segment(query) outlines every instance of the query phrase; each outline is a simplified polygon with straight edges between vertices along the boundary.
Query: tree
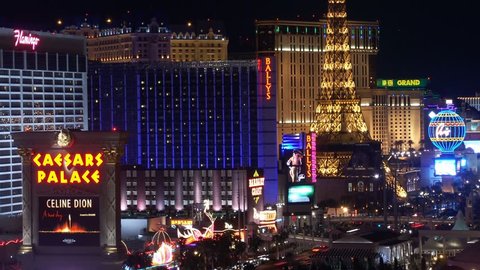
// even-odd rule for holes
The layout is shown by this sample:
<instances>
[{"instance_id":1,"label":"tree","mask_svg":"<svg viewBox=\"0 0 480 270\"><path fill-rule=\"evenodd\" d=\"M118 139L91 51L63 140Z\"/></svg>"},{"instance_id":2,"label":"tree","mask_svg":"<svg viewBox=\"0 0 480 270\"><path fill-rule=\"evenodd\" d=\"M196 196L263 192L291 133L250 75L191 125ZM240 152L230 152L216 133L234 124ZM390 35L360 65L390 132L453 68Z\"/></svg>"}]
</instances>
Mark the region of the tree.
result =
<instances>
[{"instance_id":1,"label":"tree","mask_svg":"<svg viewBox=\"0 0 480 270\"><path fill-rule=\"evenodd\" d=\"M353 270L364 270L364 268L362 264L360 259L358 257L354 257L353 260Z\"/></svg>"},{"instance_id":2,"label":"tree","mask_svg":"<svg viewBox=\"0 0 480 270\"><path fill-rule=\"evenodd\" d=\"M394 142L395 148L395 149L397 152L402 150L402 145L403 147L404 141L402 140L398 140Z\"/></svg>"},{"instance_id":3,"label":"tree","mask_svg":"<svg viewBox=\"0 0 480 270\"><path fill-rule=\"evenodd\" d=\"M252 234L254 235L250 238L249 239L249 251L256 253L258 250L258 248L265 242L256 234Z\"/></svg>"},{"instance_id":4,"label":"tree","mask_svg":"<svg viewBox=\"0 0 480 270\"><path fill-rule=\"evenodd\" d=\"M425 147L425 141L426 143L425 139L421 139L419 142L420 146L419 150L420 152L424 151Z\"/></svg>"},{"instance_id":5,"label":"tree","mask_svg":"<svg viewBox=\"0 0 480 270\"><path fill-rule=\"evenodd\" d=\"M409 147L408 151L410 152L414 152L412 151L416 150L412 148L413 143L414 145L413 139L412 141L411 139L407 141L407 143Z\"/></svg>"}]
</instances>

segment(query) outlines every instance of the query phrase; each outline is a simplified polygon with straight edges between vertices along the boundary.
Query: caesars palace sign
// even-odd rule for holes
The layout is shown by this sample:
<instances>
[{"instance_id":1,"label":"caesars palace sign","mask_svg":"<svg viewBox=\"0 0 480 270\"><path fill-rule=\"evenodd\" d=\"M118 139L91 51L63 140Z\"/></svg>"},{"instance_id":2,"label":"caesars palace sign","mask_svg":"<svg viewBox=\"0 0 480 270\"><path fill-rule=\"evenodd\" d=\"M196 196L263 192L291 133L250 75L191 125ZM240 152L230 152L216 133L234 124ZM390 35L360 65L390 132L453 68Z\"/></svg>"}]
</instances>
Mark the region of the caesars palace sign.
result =
<instances>
[{"instance_id":1,"label":"caesars palace sign","mask_svg":"<svg viewBox=\"0 0 480 270\"><path fill-rule=\"evenodd\" d=\"M56 154L46 153L38 153L34 155L32 162L37 169L37 183L42 184L100 184L100 167L104 162L102 153L60 153Z\"/></svg>"}]
</instances>

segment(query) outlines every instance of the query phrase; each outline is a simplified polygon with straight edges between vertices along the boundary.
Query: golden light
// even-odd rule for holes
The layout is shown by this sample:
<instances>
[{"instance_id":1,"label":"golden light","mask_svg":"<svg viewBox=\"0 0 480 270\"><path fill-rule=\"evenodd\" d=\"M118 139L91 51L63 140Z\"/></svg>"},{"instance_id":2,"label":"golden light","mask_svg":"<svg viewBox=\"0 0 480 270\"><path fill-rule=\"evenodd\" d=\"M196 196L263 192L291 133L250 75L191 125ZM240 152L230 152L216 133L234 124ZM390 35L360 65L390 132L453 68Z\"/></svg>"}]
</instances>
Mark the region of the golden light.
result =
<instances>
[{"instance_id":1,"label":"golden light","mask_svg":"<svg viewBox=\"0 0 480 270\"><path fill-rule=\"evenodd\" d=\"M106 21L107 23L111 23L112 21L112 19L111 18L107 18Z\"/></svg>"},{"instance_id":2,"label":"golden light","mask_svg":"<svg viewBox=\"0 0 480 270\"><path fill-rule=\"evenodd\" d=\"M60 19L57 20L57 25L62 25L63 23L64 22Z\"/></svg>"},{"instance_id":3,"label":"golden light","mask_svg":"<svg viewBox=\"0 0 480 270\"><path fill-rule=\"evenodd\" d=\"M192 23L191 22L187 22L187 26L190 27L192 26Z\"/></svg>"}]
</instances>

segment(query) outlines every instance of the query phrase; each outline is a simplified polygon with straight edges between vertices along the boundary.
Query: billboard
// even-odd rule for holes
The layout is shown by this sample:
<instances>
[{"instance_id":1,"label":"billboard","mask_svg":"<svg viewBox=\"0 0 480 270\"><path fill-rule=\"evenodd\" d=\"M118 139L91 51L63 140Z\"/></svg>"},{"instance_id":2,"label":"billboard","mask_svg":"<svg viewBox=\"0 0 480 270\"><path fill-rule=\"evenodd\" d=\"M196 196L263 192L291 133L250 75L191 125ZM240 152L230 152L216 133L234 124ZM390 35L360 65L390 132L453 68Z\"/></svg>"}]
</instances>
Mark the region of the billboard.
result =
<instances>
[{"instance_id":1,"label":"billboard","mask_svg":"<svg viewBox=\"0 0 480 270\"><path fill-rule=\"evenodd\" d=\"M100 242L99 213L99 198L95 196L76 197L72 196L42 196L38 197L39 215L38 229L39 239L39 245L46 246L99 246Z\"/></svg>"},{"instance_id":2,"label":"billboard","mask_svg":"<svg viewBox=\"0 0 480 270\"><path fill-rule=\"evenodd\" d=\"M289 183L309 183L316 182L317 175L316 162L316 133L302 133L296 134L285 134L282 136L281 155L280 159L282 164L282 171L287 177Z\"/></svg>"},{"instance_id":3,"label":"billboard","mask_svg":"<svg viewBox=\"0 0 480 270\"><path fill-rule=\"evenodd\" d=\"M305 133L301 133L297 134L284 134L282 137L281 154L280 158L282 166L282 171L287 177L287 182L292 183L304 181L306 180L305 165L305 161L304 148L306 139L305 137Z\"/></svg>"},{"instance_id":4,"label":"billboard","mask_svg":"<svg viewBox=\"0 0 480 270\"><path fill-rule=\"evenodd\" d=\"M70 148L75 143L70 131L60 131L56 136L56 148L38 150L31 156L32 172L32 178L36 194L34 198L38 203L38 246L69 246L96 247L100 246L100 205L99 201L101 185L105 181L102 169L105 165L106 157L101 150Z\"/></svg>"},{"instance_id":5,"label":"billboard","mask_svg":"<svg viewBox=\"0 0 480 270\"><path fill-rule=\"evenodd\" d=\"M297 184L295 185L288 185L287 194L287 203L290 204L313 204L314 202L314 196L315 194L314 185L310 184Z\"/></svg>"},{"instance_id":6,"label":"billboard","mask_svg":"<svg viewBox=\"0 0 480 270\"><path fill-rule=\"evenodd\" d=\"M316 133L309 133L307 134L306 135L305 156L305 178L308 182L312 182L315 183L316 181Z\"/></svg>"},{"instance_id":7,"label":"billboard","mask_svg":"<svg viewBox=\"0 0 480 270\"><path fill-rule=\"evenodd\" d=\"M265 179L263 169L248 169L247 172L247 192L248 212L249 220L254 220L257 224L259 221L255 214L263 210L264 195Z\"/></svg>"},{"instance_id":8,"label":"billboard","mask_svg":"<svg viewBox=\"0 0 480 270\"><path fill-rule=\"evenodd\" d=\"M459 159L451 158L438 158L434 160L434 172L435 176L456 176L458 172L459 172L461 167L461 163Z\"/></svg>"}]
</instances>

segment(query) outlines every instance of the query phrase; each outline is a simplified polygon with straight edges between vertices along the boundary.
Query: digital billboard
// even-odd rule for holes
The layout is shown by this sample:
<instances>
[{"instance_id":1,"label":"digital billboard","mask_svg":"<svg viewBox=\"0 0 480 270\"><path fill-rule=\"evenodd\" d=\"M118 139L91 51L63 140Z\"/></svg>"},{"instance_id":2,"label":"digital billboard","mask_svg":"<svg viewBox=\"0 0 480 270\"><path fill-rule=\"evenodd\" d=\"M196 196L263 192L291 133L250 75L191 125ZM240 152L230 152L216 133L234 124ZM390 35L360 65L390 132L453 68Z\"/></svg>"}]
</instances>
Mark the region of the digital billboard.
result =
<instances>
[{"instance_id":1,"label":"digital billboard","mask_svg":"<svg viewBox=\"0 0 480 270\"><path fill-rule=\"evenodd\" d=\"M460 160L458 160L454 158L439 158L434 160L434 174L437 176L456 176L460 169Z\"/></svg>"},{"instance_id":2,"label":"digital billboard","mask_svg":"<svg viewBox=\"0 0 480 270\"><path fill-rule=\"evenodd\" d=\"M302 184L298 185L290 185L288 186L287 195L287 202L290 204L305 204L305 203L309 204L313 203L315 193L314 188L314 186L310 184Z\"/></svg>"},{"instance_id":3,"label":"digital billboard","mask_svg":"<svg viewBox=\"0 0 480 270\"><path fill-rule=\"evenodd\" d=\"M86 197L64 196L44 196L38 197L39 215L39 228L38 232L39 236L39 245L46 246L99 246L100 235L99 220L99 198L95 196Z\"/></svg>"},{"instance_id":4,"label":"digital billboard","mask_svg":"<svg viewBox=\"0 0 480 270\"><path fill-rule=\"evenodd\" d=\"M248 169L247 172L247 193L248 211L248 215L250 220L254 220L254 222L258 222L258 219L256 219L255 212L259 212L263 210L264 195L265 181L264 173L263 169Z\"/></svg>"}]
</instances>

